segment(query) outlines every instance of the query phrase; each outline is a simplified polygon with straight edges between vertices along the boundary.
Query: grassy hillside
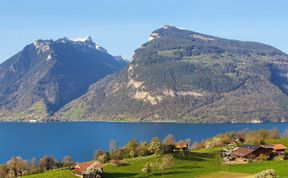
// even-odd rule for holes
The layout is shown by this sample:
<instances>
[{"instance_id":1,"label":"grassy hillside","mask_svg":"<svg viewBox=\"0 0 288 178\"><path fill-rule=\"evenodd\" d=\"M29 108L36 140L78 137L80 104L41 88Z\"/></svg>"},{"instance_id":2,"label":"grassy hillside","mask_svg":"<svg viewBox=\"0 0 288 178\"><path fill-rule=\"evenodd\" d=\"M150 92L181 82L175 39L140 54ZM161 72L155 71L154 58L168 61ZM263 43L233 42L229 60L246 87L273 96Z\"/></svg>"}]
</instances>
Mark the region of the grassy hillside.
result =
<instances>
[{"instance_id":1,"label":"grassy hillside","mask_svg":"<svg viewBox=\"0 0 288 178\"><path fill-rule=\"evenodd\" d=\"M54 170L56 171L52 171L44 173L32 175L26 176L23 177L27 178L78 178L75 176L73 176L70 170Z\"/></svg>"},{"instance_id":2,"label":"grassy hillside","mask_svg":"<svg viewBox=\"0 0 288 178\"><path fill-rule=\"evenodd\" d=\"M210 177L216 174L223 178L232 175L237 175L244 175L248 177L262 170L271 168L275 169L280 178L288 177L287 166L288 168L288 161L267 161L252 163L248 165L221 165L219 154L220 152L219 148L214 150L202 150L190 152L188 156L182 157L174 155L175 159L172 168L167 170L164 175L165 178L179 177L183 178L200 177ZM128 177L139 178L148 177L143 173L141 171L146 162L156 163L159 158L155 156L150 156L148 157L142 157L131 159L124 160L124 165L120 166L114 166L109 164L105 165L104 169L104 173L105 178L121 178ZM74 178L69 170L61 170L59 171L53 171L46 173L29 176L26 176L26 178L55 178L59 177L64 178ZM154 169L149 177L163 177L160 171ZM227 172L224 175L223 172Z\"/></svg>"}]
</instances>

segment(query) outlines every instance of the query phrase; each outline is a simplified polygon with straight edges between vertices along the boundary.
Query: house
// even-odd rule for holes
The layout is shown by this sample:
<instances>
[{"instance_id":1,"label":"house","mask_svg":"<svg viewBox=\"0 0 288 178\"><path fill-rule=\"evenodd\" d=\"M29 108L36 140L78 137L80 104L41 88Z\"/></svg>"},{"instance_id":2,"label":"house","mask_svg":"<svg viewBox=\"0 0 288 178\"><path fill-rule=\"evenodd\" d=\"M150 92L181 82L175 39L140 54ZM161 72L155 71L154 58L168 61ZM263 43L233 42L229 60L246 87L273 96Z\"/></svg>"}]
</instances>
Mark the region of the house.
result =
<instances>
[{"instance_id":1,"label":"house","mask_svg":"<svg viewBox=\"0 0 288 178\"><path fill-rule=\"evenodd\" d=\"M72 173L76 176L84 178L103 178L103 164L97 161L88 161L90 162L77 163L73 168Z\"/></svg>"},{"instance_id":2,"label":"house","mask_svg":"<svg viewBox=\"0 0 288 178\"><path fill-rule=\"evenodd\" d=\"M248 145L242 145L244 146L236 147L231 153L231 155L234 159L239 158L244 158L249 160L251 159L255 159L259 157L260 155L264 155L268 158L266 159L270 158L271 155L273 151L273 147L270 145L262 145L258 146Z\"/></svg>"},{"instance_id":3,"label":"house","mask_svg":"<svg viewBox=\"0 0 288 178\"><path fill-rule=\"evenodd\" d=\"M273 153L276 155L280 155L285 154L285 152L287 148L287 147L282 144L275 144L271 146L273 147Z\"/></svg>"},{"instance_id":4,"label":"house","mask_svg":"<svg viewBox=\"0 0 288 178\"><path fill-rule=\"evenodd\" d=\"M259 150L259 147L257 146L248 145L244 145L239 147L234 148L232 152L231 153L231 157L236 158L234 159L238 158L241 158L252 159L256 157L255 153L258 148Z\"/></svg>"},{"instance_id":5,"label":"house","mask_svg":"<svg viewBox=\"0 0 288 178\"><path fill-rule=\"evenodd\" d=\"M177 151L181 150L186 151L190 148L189 147L188 143L185 142L181 140L182 141L180 141L176 144L175 148Z\"/></svg>"}]
</instances>

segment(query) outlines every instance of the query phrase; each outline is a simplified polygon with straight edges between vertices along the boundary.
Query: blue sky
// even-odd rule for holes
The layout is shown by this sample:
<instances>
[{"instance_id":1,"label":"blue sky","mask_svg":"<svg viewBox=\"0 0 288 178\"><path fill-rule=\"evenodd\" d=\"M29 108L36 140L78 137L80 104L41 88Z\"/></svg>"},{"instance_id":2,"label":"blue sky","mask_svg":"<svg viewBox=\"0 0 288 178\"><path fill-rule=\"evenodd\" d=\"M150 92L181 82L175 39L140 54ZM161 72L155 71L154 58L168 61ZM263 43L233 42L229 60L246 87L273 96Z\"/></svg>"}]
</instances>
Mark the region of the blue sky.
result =
<instances>
[{"instance_id":1,"label":"blue sky","mask_svg":"<svg viewBox=\"0 0 288 178\"><path fill-rule=\"evenodd\" d=\"M149 34L154 30L166 24L173 25L190 30L226 38L254 41L262 42L274 46L287 53L288 53L288 0L173 0L62 0L51 0L47 1L31 0L0 0L0 62L2 62L19 51L26 45L38 39L57 39L65 36L72 39L79 37L91 36L95 42L100 44L107 49L111 54L116 55L120 54L127 58L131 58L135 49L148 40Z\"/></svg>"}]
</instances>

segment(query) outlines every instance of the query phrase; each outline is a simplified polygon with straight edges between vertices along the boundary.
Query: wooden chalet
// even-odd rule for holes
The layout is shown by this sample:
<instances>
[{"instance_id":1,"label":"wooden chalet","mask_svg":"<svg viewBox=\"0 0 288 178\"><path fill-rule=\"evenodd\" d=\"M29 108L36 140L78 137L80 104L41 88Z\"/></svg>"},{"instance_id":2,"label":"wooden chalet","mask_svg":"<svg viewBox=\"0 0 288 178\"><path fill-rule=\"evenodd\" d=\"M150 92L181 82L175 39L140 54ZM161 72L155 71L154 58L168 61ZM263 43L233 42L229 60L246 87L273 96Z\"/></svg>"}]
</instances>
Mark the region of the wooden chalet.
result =
<instances>
[{"instance_id":1,"label":"wooden chalet","mask_svg":"<svg viewBox=\"0 0 288 178\"><path fill-rule=\"evenodd\" d=\"M73 168L72 173L76 176L84 178L103 178L103 164L97 161L91 161L87 162L77 163Z\"/></svg>"},{"instance_id":2,"label":"wooden chalet","mask_svg":"<svg viewBox=\"0 0 288 178\"><path fill-rule=\"evenodd\" d=\"M287 147L282 144L275 144L271 146L273 147L273 153L277 155L281 154L285 154L285 152L287 149Z\"/></svg>"},{"instance_id":3,"label":"wooden chalet","mask_svg":"<svg viewBox=\"0 0 288 178\"><path fill-rule=\"evenodd\" d=\"M188 143L187 143L183 141L179 141L176 145L176 148L175 146L176 150L181 150L181 148L184 152L185 151L189 149L189 147Z\"/></svg>"},{"instance_id":4,"label":"wooden chalet","mask_svg":"<svg viewBox=\"0 0 288 178\"><path fill-rule=\"evenodd\" d=\"M244 146L237 147L231 152L231 156L235 159L237 158L254 159L258 158L261 154L267 156L267 158L269 158L273 151L273 150L272 146L264 145L259 146L249 145L242 145Z\"/></svg>"}]
</instances>

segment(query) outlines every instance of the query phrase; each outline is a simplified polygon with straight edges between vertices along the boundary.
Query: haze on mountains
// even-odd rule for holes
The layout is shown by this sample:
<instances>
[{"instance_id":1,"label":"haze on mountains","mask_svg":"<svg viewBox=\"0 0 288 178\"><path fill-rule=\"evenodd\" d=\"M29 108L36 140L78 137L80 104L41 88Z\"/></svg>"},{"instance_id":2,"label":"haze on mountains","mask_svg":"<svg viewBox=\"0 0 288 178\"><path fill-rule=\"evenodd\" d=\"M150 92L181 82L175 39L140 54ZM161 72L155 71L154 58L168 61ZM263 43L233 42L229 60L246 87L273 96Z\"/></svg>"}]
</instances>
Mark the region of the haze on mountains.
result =
<instances>
[{"instance_id":1,"label":"haze on mountains","mask_svg":"<svg viewBox=\"0 0 288 178\"><path fill-rule=\"evenodd\" d=\"M259 43L225 39L177 28L173 26L165 26L151 33L149 41L136 50L132 61L128 67L124 67L126 63L122 60L118 61L110 55L102 51L95 50L95 46L89 47L78 42L73 42L71 46L77 46L77 53L69 55L72 50L61 47L61 53L56 55L66 54L62 62L53 62L55 57L52 53L50 58L46 50L41 50L41 56L34 44L30 45L31 49L29 53L24 50L1 65L0 73L1 91L1 99L4 98L5 103L1 101L0 106L3 117L19 112L39 115L38 107L42 108L42 113L50 113L50 117L62 120L96 120L169 121L201 123L244 122L288 121L288 55L273 47ZM91 59L83 63L83 49L87 50L96 55L96 53L104 56L96 58L103 64L110 64L104 67L94 64L94 55L85 53ZM27 53L34 57L26 57L27 63L21 62L20 56ZM55 46L67 46L59 42L55 41ZM18 64L25 64L17 69ZM13 79L8 81L7 77ZM51 65L55 63L59 65Z\"/></svg>"}]
</instances>

